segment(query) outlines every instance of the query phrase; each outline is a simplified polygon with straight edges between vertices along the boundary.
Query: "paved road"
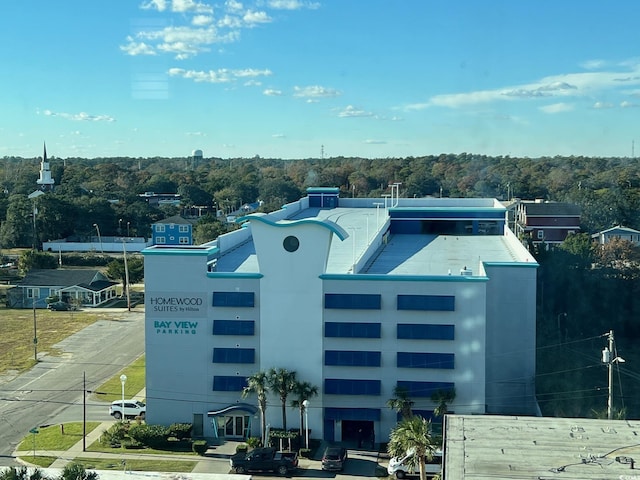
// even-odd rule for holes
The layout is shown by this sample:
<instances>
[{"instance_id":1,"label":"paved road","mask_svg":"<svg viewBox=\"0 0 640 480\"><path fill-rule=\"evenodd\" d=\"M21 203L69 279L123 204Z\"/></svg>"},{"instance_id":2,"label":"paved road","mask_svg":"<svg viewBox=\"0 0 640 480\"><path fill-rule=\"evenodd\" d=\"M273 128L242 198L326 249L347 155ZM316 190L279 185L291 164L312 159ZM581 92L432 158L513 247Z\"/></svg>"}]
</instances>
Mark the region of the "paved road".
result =
<instances>
[{"instance_id":1,"label":"paved road","mask_svg":"<svg viewBox=\"0 0 640 480\"><path fill-rule=\"evenodd\" d=\"M144 311L111 311L114 320L101 320L73 335L56 345L64 354L52 357L43 352L39 353L39 363L31 370L13 378L7 377L0 378L0 465L7 466L18 465L11 455L18 443L33 427L68 421L77 421L83 419L83 372L86 376L86 389L92 391L144 352ZM86 420L109 420L107 405L87 399Z\"/></svg>"}]
</instances>

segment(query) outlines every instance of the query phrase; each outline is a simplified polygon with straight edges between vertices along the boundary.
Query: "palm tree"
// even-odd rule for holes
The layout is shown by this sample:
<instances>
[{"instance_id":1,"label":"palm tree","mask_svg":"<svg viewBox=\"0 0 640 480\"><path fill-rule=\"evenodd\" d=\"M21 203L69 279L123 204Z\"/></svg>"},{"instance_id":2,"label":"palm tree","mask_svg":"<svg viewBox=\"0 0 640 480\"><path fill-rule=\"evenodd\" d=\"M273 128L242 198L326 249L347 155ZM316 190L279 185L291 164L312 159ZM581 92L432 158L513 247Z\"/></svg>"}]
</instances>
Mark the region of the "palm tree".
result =
<instances>
[{"instance_id":1,"label":"palm tree","mask_svg":"<svg viewBox=\"0 0 640 480\"><path fill-rule=\"evenodd\" d=\"M265 437L266 431L266 416L267 400L268 386L267 373L261 371L247 377L247 385L242 392L242 398L246 398L249 394L254 393L258 396L258 405L261 415L261 431L262 445L266 445L266 441Z\"/></svg>"},{"instance_id":2,"label":"palm tree","mask_svg":"<svg viewBox=\"0 0 640 480\"><path fill-rule=\"evenodd\" d=\"M448 404L452 403L456 397L456 393L455 388L444 390L438 390L433 393L430 398L433 402L437 404L434 410L434 415L437 417L443 417L448 411Z\"/></svg>"},{"instance_id":3,"label":"palm tree","mask_svg":"<svg viewBox=\"0 0 640 480\"><path fill-rule=\"evenodd\" d=\"M402 419L406 419L412 416L412 407L414 403L410 398L408 389L405 387L395 385L393 392L394 398L389 399L387 402L387 406L397 412L401 415Z\"/></svg>"},{"instance_id":4,"label":"palm tree","mask_svg":"<svg viewBox=\"0 0 640 480\"><path fill-rule=\"evenodd\" d=\"M22 466L20 467L10 467L0 472L0 480L46 480L49 478L44 475L43 471L38 468L34 469L30 475L26 466Z\"/></svg>"},{"instance_id":5,"label":"palm tree","mask_svg":"<svg viewBox=\"0 0 640 480\"><path fill-rule=\"evenodd\" d=\"M289 371L283 368L271 368L267 375L267 380L271 391L278 394L281 402L283 426L283 430L287 431L286 420L286 404L288 395L293 392L294 387L296 383L296 371Z\"/></svg>"},{"instance_id":6,"label":"palm tree","mask_svg":"<svg viewBox=\"0 0 640 480\"><path fill-rule=\"evenodd\" d=\"M318 387L312 385L308 382L296 382L294 386L293 393L297 396L291 403L291 407L299 409L300 421L300 437L302 438L304 430L303 419L303 415L305 410L304 401L318 395Z\"/></svg>"},{"instance_id":7,"label":"palm tree","mask_svg":"<svg viewBox=\"0 0 640 480\"><path fill-rule=\"evenodd\" d=\"M403 419L391 430L390 437L387 449L389 454L393 457L400 457L405 455L409 450L413 450L414 454L411 459L411 462L419 462L420 480L426 480L425 462L432 461L436 446L431 436L431 427L430 422L417 415Z\"/></svg>"}]
</instances>

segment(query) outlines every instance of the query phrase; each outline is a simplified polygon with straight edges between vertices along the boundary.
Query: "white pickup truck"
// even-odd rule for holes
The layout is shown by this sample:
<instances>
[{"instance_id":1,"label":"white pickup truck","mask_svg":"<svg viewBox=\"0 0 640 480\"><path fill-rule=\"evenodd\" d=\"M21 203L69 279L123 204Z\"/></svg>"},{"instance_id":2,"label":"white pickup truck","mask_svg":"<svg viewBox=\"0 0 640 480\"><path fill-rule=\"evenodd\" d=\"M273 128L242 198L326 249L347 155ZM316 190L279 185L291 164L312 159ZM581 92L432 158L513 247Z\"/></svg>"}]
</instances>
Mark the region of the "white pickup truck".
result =
<instances>
[{"instance_id":1,"label":"white pickup truck","mask_svg":"<svg viewBox=\"0 0 640 480\"><path fill-rule=\"evenodd\" d=\"M391 458L387 469L389 475L393 475L398 479L402 479L409 475L419 475L420 471L418 462L413 460L414 452L413 450L409 450L404 456ZM442 468L442 450L437 450L433 455L431 461L427 461L425 467L425 471L428 478L440 473Z\"/></svg>"}]
</instances>

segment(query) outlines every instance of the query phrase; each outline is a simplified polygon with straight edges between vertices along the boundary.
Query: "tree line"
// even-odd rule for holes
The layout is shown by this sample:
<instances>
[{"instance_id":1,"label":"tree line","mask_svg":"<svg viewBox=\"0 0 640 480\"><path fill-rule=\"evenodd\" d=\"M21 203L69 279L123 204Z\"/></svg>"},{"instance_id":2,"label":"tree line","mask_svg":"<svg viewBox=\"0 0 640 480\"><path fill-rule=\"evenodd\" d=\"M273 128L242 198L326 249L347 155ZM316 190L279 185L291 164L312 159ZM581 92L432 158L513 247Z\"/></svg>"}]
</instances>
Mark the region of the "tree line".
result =
<instances>
[{"instance_id":1,"label":"tree line","mask_svg":"<svg viewBox=\"0 0 640 480\"><path fill-rule=\"evenodd\" d=\"M426 196L543 199L575 203L582 206L582 231L594 232L620 224L640 230L640 164L633 158L557 157L527 158L497 157L461 153L399 158L372 159L345 157L291 160L255 158L251 159L230 159L208 158L195 163L190 159L172 158L49 158L56 189L51 193L31 200L28 196L36 190L40 164L38 158L3 157L0 162L0 248L40 246L43 241L73 236L88 237L94 234L96 224L103 235L149 236L151 224L195 205L226 213L238 210L243 204L263 201L263 211L271 211L304 195L306 188L316 186L339 187L342 196L378 197L387 192L389 183L400 182L400 197L422 197ZM182 196L182 206L151 206L137 195L145 192L176 193ZM199 241L207 241L226 231L214 215L201 220L202 228L195 228Z\"/></svg>"}]
</instances>

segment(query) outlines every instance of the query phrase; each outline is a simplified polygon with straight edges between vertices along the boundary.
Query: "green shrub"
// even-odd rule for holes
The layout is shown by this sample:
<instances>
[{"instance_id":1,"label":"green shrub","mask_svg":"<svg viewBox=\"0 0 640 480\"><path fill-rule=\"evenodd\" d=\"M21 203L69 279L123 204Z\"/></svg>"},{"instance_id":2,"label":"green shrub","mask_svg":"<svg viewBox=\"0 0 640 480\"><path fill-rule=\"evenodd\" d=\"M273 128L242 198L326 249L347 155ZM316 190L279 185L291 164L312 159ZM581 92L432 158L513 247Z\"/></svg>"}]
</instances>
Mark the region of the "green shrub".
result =
<instances>
[{"instance_id":1,"label":"green shrub","mask_svg":"<svg viewBox=\"0 0 640 480\"><path fill-rule=\"evenodd\" d=\"M205 454L208 448L208 445L206 440L195 440L192 444L192 448L193 452L201 456Z\"/></svg>"},{"instance_id":2,"label":"green shrub","mask_svg":"<svg viewBox=\"0 0 640 480\"><path fill-rule=\"evenodd\" d=\"M311 454L312 450L311 449L303 448L299 450L299 455L304 458L311 458Z\"/></svg>"},{"instance_id":3,"label":"green shrub","mask_svg":"<svg viewBox=\"0 0 640 480\"><path fill-rule=\"evenodd\" d=\"M170 425L168 431L168 436L173 437L179 440L190 438L192 429L192 424L184 423L175 423Z\"/></svg>"},{"instance_id":4,"label":"green shrub","mask_svg":"<svg viewBox=\"0 0 640 480\"><path fill-rule=\"evenodd\" d=\"M102 433L100 440L101 445L109 447L113 447L120 446L123 440L127 437L129 426L129 424L122 422L118 422L113 425L107 430Z\"/></svg>"},{"instance_id":5,"label":"green shrub","mask_svg":"<svg viewBox=\"0 0 640 480\"><path fill-rule=\"evenodd\" d=\"M238 453L246 453L248 450L248 446L245 442L245 444L238 444L236 447L235 452Z\"/></svg>"},{"instance_id":6,"label":"green shrub","mask_svg":"<svg viewBox=\"0 0 640 480\"><path fill-rule=\"evenodd\" d=\"M169 428L161 425L138 424L134 424L129 427L128 435L134 440L145 446L152 448L161 448L166 446L169 430Z\"/></svg>"},{"instance_id":7,"label":"green shrub","mask_svg":"<svg viewBox=\"0 0 640 480\"><path fill-rule=\"evenodd\" d=\"M257 437L249 437L246 441L248 447L253 449L261 446L261 438Z\"/></svg>"},{"instance_id":8,"label":"green shrub","mask_svg":"<svg viewBox=\"0 0 640 480\"><path fill-rule=\"evenodd\" d=\"M126 439L122 441L121 446L126 449L140 449L144 448L144 445L137 441L133 439Z\"/></svg>"}]
</instances>

